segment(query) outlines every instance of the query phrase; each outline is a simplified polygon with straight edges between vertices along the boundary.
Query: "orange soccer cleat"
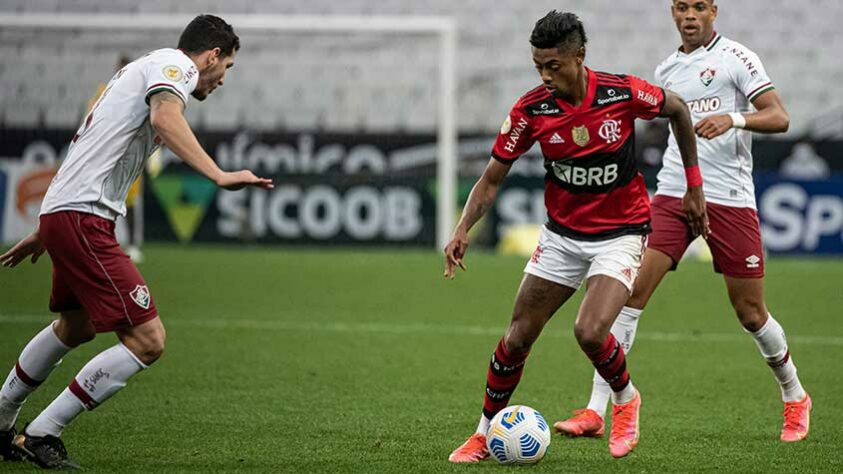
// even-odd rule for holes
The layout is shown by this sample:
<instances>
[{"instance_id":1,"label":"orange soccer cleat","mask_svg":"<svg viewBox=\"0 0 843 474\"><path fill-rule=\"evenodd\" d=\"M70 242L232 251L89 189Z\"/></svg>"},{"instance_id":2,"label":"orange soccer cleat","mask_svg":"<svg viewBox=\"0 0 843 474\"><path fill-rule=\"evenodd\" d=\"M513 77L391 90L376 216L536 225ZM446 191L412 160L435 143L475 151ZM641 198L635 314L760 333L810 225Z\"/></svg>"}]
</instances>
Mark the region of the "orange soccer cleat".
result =
<instances>
[{"instance_id":1,"label":"orange soccer cleat","mask_svg":"<svg viewBox=\"0 0 843 474\"><path fill-rule=\"evenodd\" d=\"M475 433L464 443L450 454L448 461L455 463L476 463L490 456L486 446L486 437L479 433Z\"/></svg>"},{"instance_id":2,"label":"orange soccer cleat","mask_svg":"<svg viewBox=\"0 0 843 474\"><path fill-rule=\"evenodd\" d=\"M553 426L556 432L562 434L572 437L602 437L605 431L603 418L593 410L587 409L579 409L574 411L574 416L566 420L556 422Z\"/></svg>"},{"instance_id":3,"label":"orange soccer cleat","mask_svg":"<svg viewBox=\"0 0 843 474\"><path fill-rule=\"evenodd\" d=\"M783 414L784 418L784 422L781 433L780 440L786 442L791 442L800 441L806 438L808 434L810 425L810 413L812 409L812 401L807 392L803 400L794 402L786 402Z\"/></svg>"},{"instance_id":4,"label":"orange soccer cleat","mask_svg":"<svg viewBox=\"0 0 843 474\"><path fill-rule=\"evenodd\" d=\"M617 458L625 456L634 449L639 440L639 412L641 404L641 398L639 393L636 389L634 398L628 403L621 405L613 405L612 425L609 442L609 449L612 456Z\"/></svg>"}]
</instances>

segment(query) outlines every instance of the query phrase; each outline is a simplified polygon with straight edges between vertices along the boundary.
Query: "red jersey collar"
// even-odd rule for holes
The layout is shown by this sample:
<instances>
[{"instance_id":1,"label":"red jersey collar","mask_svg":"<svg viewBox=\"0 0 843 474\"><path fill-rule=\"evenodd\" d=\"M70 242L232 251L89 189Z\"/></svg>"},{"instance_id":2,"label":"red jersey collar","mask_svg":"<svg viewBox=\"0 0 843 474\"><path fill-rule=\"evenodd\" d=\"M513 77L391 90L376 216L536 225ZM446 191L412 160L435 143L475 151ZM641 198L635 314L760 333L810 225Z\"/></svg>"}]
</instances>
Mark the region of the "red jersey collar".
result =
<instances>
[{"instance_id":1,"label":"red jersey collar","mask_svg":"<svg viewBox=\"0 0 843 474\"><path fill-rule=\"evenodd\" d=\"M573 112L588 108L593 101L596 92L597 84L597 78L595 72L586 66L585 68L587 75L587 89L586 94L580 105L574 106L565 100L554 96L555 101L567 112Z\"/></svg>"}]
</instances>

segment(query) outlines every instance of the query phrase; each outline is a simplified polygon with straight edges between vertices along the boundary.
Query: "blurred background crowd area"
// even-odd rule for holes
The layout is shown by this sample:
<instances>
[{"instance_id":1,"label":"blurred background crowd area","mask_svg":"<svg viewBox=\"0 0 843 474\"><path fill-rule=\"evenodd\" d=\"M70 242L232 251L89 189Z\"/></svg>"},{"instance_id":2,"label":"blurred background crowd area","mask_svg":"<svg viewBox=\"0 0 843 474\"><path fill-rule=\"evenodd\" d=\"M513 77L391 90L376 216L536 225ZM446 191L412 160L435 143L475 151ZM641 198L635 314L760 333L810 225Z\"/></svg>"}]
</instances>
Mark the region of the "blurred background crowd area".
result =
<instances>
[{"instance_id":1,"label":"blurred background crowd area","mask_svg":"<svg viewBox=\"0 0 843 474\"><path fill-rule=\"evenodd\" d=\"M192 101L185 112L202 143L223 167L244 165L286 181L291 186L270 194L218 194L186 175L177 158L166 152L152 163L153 179L143 185L144 235L151 240L220 240L297 243L433 245L435 211L440 42L435 35L411 33L372 33L260 32L240 30L242 48L224 85L203 103ZM0 15L116 14L126 18L144 14L193 15L201 13L312 15L315 21L340 15L437 16L455 20L458 32L456 101L460 206L488 159L492 142L513 102L539 82L530 58L529 36L536 20L552 9L572 10L582 18L588 35L587 65L598 70L636 75L652 81L654 68L678 47L679 39L670 14L670 0L625 3L612 0L533 1L504 3L487 1L334 0L229 2L218 0L78 0L3 0ZM788 133L774 136L754 135L754 154L761 227L777 251L843 253L843 200L839 188L843 150L843 65L839 59L843 36L837 20L843 16L843 2L819 0L807 4L783 0L718 0L717 31L757 52L792 116ZM154 49L176 46L179 30L61 29L3 26L0 35L0 201L0 240L12 241L33 221L50 173L39 168L57 166L92 97L113 74L121 57L134 59ZM517 164L477 241L497 245L513 227L540 222L546 217L541 199L544 172L538 148ZM653 190L668 132L666 121L639 122L635 141L640 167Z\"/></svg>"}]
</instances>

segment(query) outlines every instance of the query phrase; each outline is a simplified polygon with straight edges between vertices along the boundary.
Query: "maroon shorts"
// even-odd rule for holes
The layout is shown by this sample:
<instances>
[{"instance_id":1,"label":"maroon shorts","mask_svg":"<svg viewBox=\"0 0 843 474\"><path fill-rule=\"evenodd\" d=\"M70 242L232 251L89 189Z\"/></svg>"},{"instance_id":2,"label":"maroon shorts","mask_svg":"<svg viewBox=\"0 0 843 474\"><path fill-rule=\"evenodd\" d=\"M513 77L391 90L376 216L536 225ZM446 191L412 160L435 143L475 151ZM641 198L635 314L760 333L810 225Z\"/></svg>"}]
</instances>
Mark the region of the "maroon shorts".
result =
<instances>
[{"instance_id":1,"label":"maroon shorts","mask_svg":"<svg viewBox=\"0 0 843 474\"><path fill-rule=\"evenodd\" d=\"M707 203L707 209L711 232L707 241L712 254L715 272L737 278L761 278L764 274L764 259L759 220L756 211L750 208L739 208ZM673 259L675 268L689 245L694 238L683 212L680 198L658 195L653 198L651 205L653 232L649 235L648 247L661 251Z\"/></svg>"},{"instance_id":2,"label":"maroon shorts","mask_svg":"<svg viewBox=\"0 0 843 474\"><path fill-rule=\"evenodd\" d=\"M72 211L62 211L40 216L40 236L53 264L53 277L50 310L56 312L84 309L88 314L97 332L108 332L138 325L155 318L157 311L145 282L135 266L121 249L116 239L114 222L91 214Z\"/></svg>"}]
</instances>

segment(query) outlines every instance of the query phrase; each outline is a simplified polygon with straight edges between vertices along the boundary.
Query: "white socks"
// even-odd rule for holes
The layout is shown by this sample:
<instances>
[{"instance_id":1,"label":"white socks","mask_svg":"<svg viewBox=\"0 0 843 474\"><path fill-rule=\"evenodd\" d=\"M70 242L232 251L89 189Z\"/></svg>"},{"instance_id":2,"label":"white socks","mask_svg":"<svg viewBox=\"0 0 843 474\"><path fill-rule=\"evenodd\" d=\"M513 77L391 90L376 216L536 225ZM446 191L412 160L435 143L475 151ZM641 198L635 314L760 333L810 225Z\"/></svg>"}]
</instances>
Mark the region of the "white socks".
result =
<instances>
[{"instance_id":1,"label":"white socks","mask_svg":"<svg viewBox=\"0 0 843 474\"><path fill-rule=\"evenodd\" d=\"M53 369L61 363L61 359L70 349L59 340L53 329L53 323L51 323L30 340L21 353L15 367L13 367L0 390L0 430L4 431L13 427L21 407L28 395L34 391L48 376Z\"/></svg>"},{"instance_id":2,"label":"white socks","mask_svg":"<svg viewBox=\"0 0 843 474\"><path fill-rule=\"evenodd\" d=\"M612 403L615 405L622 405L632 401L635 395L635 388L631 380L626 387L619 392L611 392Z\"/></svg>"},{"instance_id":3,"label":"white socks","mask_svg":"<svg viewBox=\"0 0 843 474\"><path fill-rule=\"evenodd\" d=\"M780 386L783 402L800 401L806 396L797 375L797 371L789 352L784 331L778 322L768 312L768 319L765 325L754 333L750 332L754 339L762 356L766 359L767 363L771 368Z\"/></svg>"},{"instance_id":4,"label":"white socks","mask_svg":"<svg viewBox=\"0 0 843 474\"><path fill-rule=\"evenodd\" d=\"M623 348L626 355L628 355L632 347L636 333L639 319L643 310L633 308L624 306L618 316L610 331ZM604 419L608 402L612 397L612 391L608 383L595 370L593 378L593 385L591 398L588 404L587 408L593 410ZM631 395L627 394L630 401L634 395L634 389Z\"/></svg>"},{"instance_id":5,"label":"white socks","mask_svg":"<svg viewBox=\"0 0 843 474\"><path fill-rule=\"evenodd\" d=\"M97 355L86 364L70 384L27 428L27 433L33 436L43 436L47 435L60 436L63 429L85 409L91 410L105 401L125 386L129 378L146 367L143 363L122 344L117 344Z\"/></svg>"},{"instance_id":6,"label":"white socks","mask_svg":"<svg viewBox=\"0 0 843 474\"><path fill-rule=\"evenodd\" d=\"M481 434L484 436L486 436L489 429L491 420L485 417L485 415L481 415L479 423L477 428L475 432Z\"/></svg>"}]
</instances>

